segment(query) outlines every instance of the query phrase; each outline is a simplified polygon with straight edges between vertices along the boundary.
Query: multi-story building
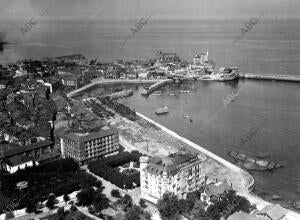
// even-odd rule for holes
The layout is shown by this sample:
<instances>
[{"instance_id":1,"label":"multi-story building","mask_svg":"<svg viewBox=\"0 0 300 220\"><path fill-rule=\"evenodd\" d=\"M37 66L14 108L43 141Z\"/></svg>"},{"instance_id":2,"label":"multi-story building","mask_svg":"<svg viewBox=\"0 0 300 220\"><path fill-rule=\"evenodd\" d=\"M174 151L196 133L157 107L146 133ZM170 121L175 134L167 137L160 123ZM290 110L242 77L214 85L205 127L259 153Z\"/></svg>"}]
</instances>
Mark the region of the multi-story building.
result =
<instances>
[{"instance_id":1,"label":"multi-story building","mask_svg":"<svg viewBox=\"0 0 300 220\"><path fill-rule=\"evenodd\" d=\"M193 64L197 66L203 66L206 62L207 64L209 60L208 57L208 51L206 54L202 53L200 55L198 54L197 53L193 59Z\"/></svg>"},{"instance_id":2,"label":"multi-story building","mask_svg":"<svg viewBox=\"0 0 300 220\"><path fill-rule=\"evenodd\" d=\"M65 133L61 139L61 149L62 157L65 158L67 157L72 158L81 165L85 164L89 161L102 158L102 157L116 153L119 149L119 138L117 130L113 128L109 128L108 126L103 126L99 131L93 132L82 131Z\"/></svg>"},{"instance_id":3,"label":"multi-story building","mask_svg":"<svg viewBox=\"0 0 300 220\"><path fill-rule=\"evenodd\" d=\"M173 193L178 196L179 199L186 198L187 193L194 191L198 189L204 184L205 180L205 176L202 171L202 163L206 160L206 156L187 153L179 153L174 154L170 154L169 156L162 158L143 156L140 159L140 173L141 193L141 197L153 203L157 203L164 193L168 192Z\"/></svg>"},{"instance_id":4,"label":"multi-story building","mask_svg":"<svg viewBox=\"0 0 300 220\"><path fill-rule=\"evenodd\" d=\"M158 61L161 63L175 63L180 61L180 59L177 55L176 53L165 53L160 51L156 54L157 58L157 62Z\"/></svg>"}]
</instances>

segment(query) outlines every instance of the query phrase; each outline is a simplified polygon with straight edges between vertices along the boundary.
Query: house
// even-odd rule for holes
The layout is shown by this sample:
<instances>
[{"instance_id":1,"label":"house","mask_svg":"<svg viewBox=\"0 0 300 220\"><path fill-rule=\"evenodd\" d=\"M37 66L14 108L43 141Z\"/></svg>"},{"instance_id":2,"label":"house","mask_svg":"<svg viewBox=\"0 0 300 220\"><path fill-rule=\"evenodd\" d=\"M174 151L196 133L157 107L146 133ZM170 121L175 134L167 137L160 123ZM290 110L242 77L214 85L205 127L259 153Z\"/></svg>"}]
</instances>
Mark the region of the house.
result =
<instances>
[{"instance_id":1,"label":"house","mask_svg":"<svg viewBox=\"0 0 300 220\"><path fill-rule=\"evenodd\" d=\"M50 93L52 93L56 91L61 85L61 83L60 79L53 77L48 77L44 79L42 83L49 88Z\"/></svg>"},{"instance_id":2,"label":"house","mask_svg":"<svg viewBox=\"0 0 300 220\"><path fill-rule=\"evenodd\" d=\"M71 74L67 74L69 75L65 75L61 77L62 79L62 81L61 81L64 86L73 87L75 87L76 90L79 86L80 82L80 76L78 76Z\"/></svg>"},{"instance_id":3,"label":"house","mask_svg":"<svg viewBox=\"0 0 300 220\"><path fill-rule=\"evenodd\" d=\"M284 220L285 218L286 213L287 215L287 210L278 204L271 204L256 212L255 213L256 217L260 220Z\"/></svg>"},{"instance_id":4,"label":"house","mask_svg":"<svg viewBox=\"0 0 300 220\"><path fill-rule=\"evenodd\" d=\"M17 156L23 156L21 155L27 156L31 158L35 158L38 160L39 157L45 154L50 155L50 153L54 152L54 142L47 140L43 141L37 142L27 145L22 145L22 146L15 144L0 144L0 169L6 168L8 167L4 166L8 160L12 157ZM52 156L54 156L53 160L57 159L55 154ZM49 160L49 159L50 158L46 159Z\"/></svg>"},{"instance_id":5,"label":"house","mask_svg":"<svg viewBox=\"0 0 300 220\"><path fill-rule=\"evenodd\" d=\"M19 118L18 118L15 120L16 126L20 127L26 130L28 130L30 128L35 126L35 122L27 119L23 117Z\"/></svg>"},{"instance_id":6,"label":"house","mask_svg":"<svg viewBox=\"0 0 300 220\"><path fill-rule=\"evenodd\" d=\"M242 211L238 211L240 212L236 212L231 215L226 219L228 220L258 220L255 215L251 215Z\"/></svg>"},{"instance_id":7,"label":"house","mask_svg":"<svg viewBox=\"0 0 300 220\"><path fill-rule=\"evenodd\" d=\"M26 167L30 167L34 165L34 160L29 157L25 155L15 155L17 156L10 157L7 162L6 165L6 169L9 173L13 173L21 169L25 169Z\"/></svg>"},{"instance_id":8,"label":"house","mask_svg":"<svg viewBox=\"0 0 300 220\"><path fill-rule=\"evenodd\" d=\"M8 81L6 80L0 80L0 89L5 89L7 87L8 83Z\"/></svg>"},{"instance_id":9,"label":"house","mask_svg":"<svg viewBox=\"0 0 300 220\"><path fill-rule=\"evenodd\" d=\"M222 194L231 190L232 190L231 186L226 182L216 182L218 183L213 183L206 186L204 191L201 195L201 200L206 202L209 204L213 203L210 200L219 199Z\"/></svg>"}]
</instances>

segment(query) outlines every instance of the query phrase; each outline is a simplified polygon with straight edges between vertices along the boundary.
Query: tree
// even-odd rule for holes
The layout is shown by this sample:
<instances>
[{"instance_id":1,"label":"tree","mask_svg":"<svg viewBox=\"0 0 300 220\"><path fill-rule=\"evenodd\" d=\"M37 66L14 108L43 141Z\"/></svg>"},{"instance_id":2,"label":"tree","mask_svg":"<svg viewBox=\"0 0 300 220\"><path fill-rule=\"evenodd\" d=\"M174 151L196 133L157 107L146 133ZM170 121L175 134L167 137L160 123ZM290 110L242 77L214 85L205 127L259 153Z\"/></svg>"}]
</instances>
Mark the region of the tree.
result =
<instances>
[{"instance_id":1,"label":"tree","mask_svg":"<svg viewBox=\"0 0 300 220\"><path fill-rule=\"evenodd\" d=\"M206 212L205 210L207 205L209 205L205 202L202 202L200 199L196 201L194 207L192 211L193 215L194 218L197 219L204 219L206 216Z\"/></svg>"},{"instance_id":2,"label":"tree","mask_svg":"<svg viewBox=\"0 0 300 220\"><path fill-rule=\"evenodd\" d=\"M249 213L251 209L251 205L249 201L245 198L238 195L237 196L235 191L231 190L232 191L225 192L222 196L221 194L220 200L219 200L212 204L207 208L206 214L209 219L219 219L222 215L226 218L230 215L235 212L242 211Z\"/></svg>"},{"instance_id":3,"label":"tree","mask_svg":"<svg viewBox=\"0 0 300 220\"><path fill-rule=\"evenodd\" d=\"M122 199L121 202L123 206L124 211L128 211L126 210L132 206L132 199L130 195L126 194Z\"/></svg>"},{"instance_id":4,"label":"tree","mask_svg":"<svg viewBox=\"0 0 300 220\"><path fill-rule=\"evenodd\" d=\"M186 212L191 212L194 207L195 202L200 198L200 197L197 192L189 192L186 197Z\"/></svg>"},{"instance_id":5,"label":"tree","mask_svg":"<svg viewBox=\"0 0 300 220\"><path fill-rule=\"evenodd\" d=\"M84 189L79 192L76 197L77 197L78 201L78 205L85 206L90 206L92 203L94 199L94 195L95 191L91 186L90 188Z\"/></svg>"},{"instance_id":6,"label":"tree","mask_svg":"<svg viewBox=\"0 0 300 220\"><path fill-rule=\"evenodd\" d=\"M109 207L109 199L102 193L103 192L99 190L99 191L97 190L95 194L94 199L92 203L95 209L95 211L99 212Z\"/></svg>"},{"instance_id":7,"label":"tree","mask_svg":"<svg viewBox=\"0 0 300 220\"><path fill-rule=\"evenodd\" d=\"M112 190L111 191L111 196L112 196L116 198L121 198L121 196L119 190L115 189L114 189Z\"/></svg>"},{"instance_id":8,"label":"tree","mask_svg":"<svg viewBox=\"0 0 300 220\"><path fill-rule=\"evenodd\" d=\"M51 210L51 208L52 210L57 202L54 195L52 194L48 196L48 199L46 203L46 207Z\"/></svg>"},{"instance_id":9,"label":"tree","mask_svg":"<svg viewBox=\"0 0 300 220\"><path fill-rule=\"evenodd\" d=\"M144 208L142 209L147 208L147 206L144 199L140 199L139 203L141 208Z\"/></svg>"},{"instance_id":10,"label":"tree","mask_svg":"<svg viewBox=\"0 0 300 220\"><path fill-rule=\"evenodd\" d=\"M189 212L190 211L187 201L183 199L181 199L178 201L178 205L179 207L180 213L185 212Z\"/></svg>"},{"instance_id":11,"label":"tree","mask_svg":"<svg viewBox=\"0 0 300 220\"><path fill-rule=\"evenodd\" d=\"M140 219L140 214L142 213L142 209L138 206L134 205L126 212L125 217L126 220L131 220Z\"/></svg>"},{"instance_id":12,"label":"tree","mask_svg":"<svg viewBox=\"0 0 300 220\"><path fill-rule=\"evenodd\" d=\"M36 212L37 208L37 206L35 202L36 201L30 200L26 203L25 207L26 209L27 214L28 213Z\"/></svg>"},{"instance_id":13,"label":"tree","mask_svg":"<svg viewBox=\"0 0 300 220\"><path fill-rule=\"evenodd\" d=\"M179 210L178 199L174 194L169 193L165 193L162 198L163 199L158 200L157 206L161 217L162 217L163 220L171 220L178 219Z\"/></svg>"},{"instance_id":14,"label":"tree","mask_svg":"<svg viewBox=\"0 0 300 220\"><path fill-rule=\"evenodd\" d=\"M65 203L67 203L70 199L69 195L68 194L64 194L63 198Z\"/></svg>"},{"instance_id":15,"label":"tree","mask_svg":"<svg viewBox=\"0 0 300 220\"><path fill-rule=\"evenodd\" d=\"M64 220L65 218L64 214L65 216L64 207L59 207L57 211L58 219L60 220Z\"/></svg>"},{"instance_id":16,"label":"tree","mask_svg":"<svg viewBox=\"0 0 300 220\"><path fill-rule=\"evenodd\" d=\"M150 213L149 213L145 211L140 207L136 205L134 205L130 208L129 208L125 215L125 220L151 220L151 216Z\"/></svg>"}]
</instances>

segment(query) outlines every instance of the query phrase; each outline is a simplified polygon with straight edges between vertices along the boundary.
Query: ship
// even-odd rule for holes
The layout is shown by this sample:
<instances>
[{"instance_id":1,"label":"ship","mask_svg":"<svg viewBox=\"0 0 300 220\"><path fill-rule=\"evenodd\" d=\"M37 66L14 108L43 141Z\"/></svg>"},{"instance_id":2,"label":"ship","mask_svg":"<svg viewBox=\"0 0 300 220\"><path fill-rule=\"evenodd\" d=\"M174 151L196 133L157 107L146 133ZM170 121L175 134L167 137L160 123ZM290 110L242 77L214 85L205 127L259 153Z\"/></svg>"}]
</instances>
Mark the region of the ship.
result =
<instances>
[{"instance_id":1,"label":"ship","mask_svg":"<svg viewBox=\"0 0 300 220\"><path fill-rule=\"evenodd\" d=\"M158 109L156 109L155 114L159 115L166 114L169 112L168 109L168 107L166 106L163 107Z\"/></svg>"},{"instance_id":2,"label":"ship","mask_svg":"<svg viewBox=\"0 0 300 220\"><path fill-rule=\"evenodd\" d=\"M148 94L149 87L144 87L141 93L141 95L147 96Z\"/></svg>"},{"instance_id":3,"label":"ship","mask_svg":"<svg viewBox=\"0 0 300 220\"><path fill-rule=\"evenodd\" d=\"M237 79L239 76L239 74L238 67L221 67L217 73L210 75L215 79L213 80L221 81L225 81Z\"/></svg>"}]
</instances>

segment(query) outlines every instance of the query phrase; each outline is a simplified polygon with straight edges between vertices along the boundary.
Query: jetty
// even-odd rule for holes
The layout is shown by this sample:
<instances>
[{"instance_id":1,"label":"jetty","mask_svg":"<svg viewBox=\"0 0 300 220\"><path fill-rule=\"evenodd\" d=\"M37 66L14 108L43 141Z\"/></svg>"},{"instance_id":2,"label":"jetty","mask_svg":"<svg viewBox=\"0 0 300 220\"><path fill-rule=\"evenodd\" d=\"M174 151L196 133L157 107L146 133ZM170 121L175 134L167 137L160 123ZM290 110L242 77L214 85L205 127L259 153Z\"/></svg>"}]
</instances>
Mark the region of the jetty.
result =
<instances>
[{"instance_id":1,"label":"jetty","mask_svg":"<svg viewBox=\"0 0 300 220\"><path fill-rule=\"evenodd\" d=\"M144 89L141 94L147 96L149 95L157 89L164 85L168 83L173 82L173 79L165 79L167 80L162 80L157 82L149 87L148 89Z\"/></svg>"},{"instance_id":2,"label":"jetty","mask_svg":"<svg viewBox=\"0 0 300 220\"><path fill-rule=\"evenodd\" d=\"M92 80L92 82L80 88L73 90L68 93L67 92L67 97L71 97L78 93L82 92L86 90L95 86L102 85L109 85L121 83L129 83L127 84L134 83L140 84L145 83L143 84L154 83L161 81L159 80L148 80L142 79L144 80L138 79L129 80L125 79L102 79L99 78Z\"/></svg>"},{"instance_id":3,"label":"jetty","mask_svg":"<svg viewBox=\"0 0 300 220\"><path fill-rule=\"evenodd\" d=\"M284 75L270 74L266 74L248 73L239 73L239 79L251 79L264 80L268 80L285 81L296 82L300 82L300 76Z\"/></svg>"}]
</instances>

